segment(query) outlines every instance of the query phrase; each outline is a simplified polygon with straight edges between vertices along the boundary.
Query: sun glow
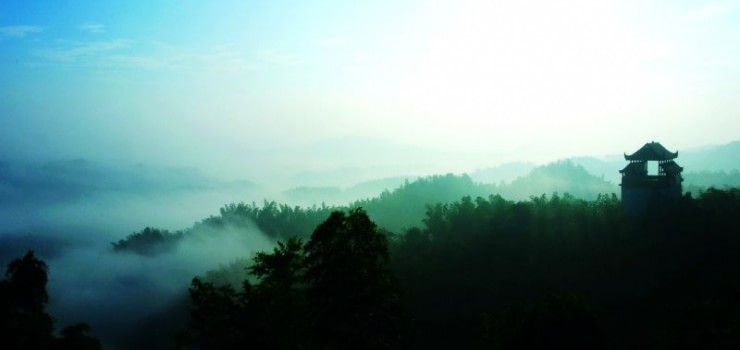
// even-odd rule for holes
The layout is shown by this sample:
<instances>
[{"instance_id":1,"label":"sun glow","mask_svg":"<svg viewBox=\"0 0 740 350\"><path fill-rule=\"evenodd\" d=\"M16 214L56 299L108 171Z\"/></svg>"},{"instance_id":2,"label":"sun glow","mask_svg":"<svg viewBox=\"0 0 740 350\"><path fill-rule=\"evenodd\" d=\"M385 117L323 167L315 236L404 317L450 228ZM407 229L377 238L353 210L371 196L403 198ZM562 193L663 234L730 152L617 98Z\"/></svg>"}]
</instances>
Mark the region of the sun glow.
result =
<instances>
[{"instance_id":1,"label":"sun glow","mask_svg":"<svg viewBox=\"0 0 740 350\"><path fill-rule=\"evenodd\" d=\"M577 127L587 125L597 117L601 126L619 123L625 113L639 109L645 97L665 83L647 68L665 54L667 49L635 34L621 21L616 8L586 1L565 5L548 2L505 2L473 1L459 7L438 6L429 11L418 23L425 35L412 38L418 41L407 51L397 86L399 99L416 121L435 128L440 133L448 133L453 125L467 124L466 137L471 138L482 132L490 135L496 129L522 130L533 136L551 131L553 127Z\"/></svg>"}]
</instances>

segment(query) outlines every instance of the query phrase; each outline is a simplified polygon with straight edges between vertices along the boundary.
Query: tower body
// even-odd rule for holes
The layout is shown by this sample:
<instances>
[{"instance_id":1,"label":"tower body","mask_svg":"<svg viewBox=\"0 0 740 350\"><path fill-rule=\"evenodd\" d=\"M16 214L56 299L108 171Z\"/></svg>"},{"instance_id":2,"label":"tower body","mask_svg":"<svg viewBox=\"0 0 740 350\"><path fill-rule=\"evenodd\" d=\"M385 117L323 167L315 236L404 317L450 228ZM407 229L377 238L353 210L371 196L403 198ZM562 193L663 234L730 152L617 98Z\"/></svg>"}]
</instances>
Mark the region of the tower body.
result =
<instances>
[{"instance_id":1,"label":"tower body","mask_svg":"<svg viewBox=\"0 0 740 350\"><path fill-rule=\"evenodd\" d=\"M682 183L683 179L681 175L683 168L674 162L679 152L670 152L658 142L650 142L631 155L625 155L625 160L629 161L628 165L619 172L622 174L621 189L622 202L627 212L633 215L639 215L644 213L652 207L662 206L682 196ZM653 174L648 172L650 162L657 162L657 173Z\"/></svg>"}]
</instances>

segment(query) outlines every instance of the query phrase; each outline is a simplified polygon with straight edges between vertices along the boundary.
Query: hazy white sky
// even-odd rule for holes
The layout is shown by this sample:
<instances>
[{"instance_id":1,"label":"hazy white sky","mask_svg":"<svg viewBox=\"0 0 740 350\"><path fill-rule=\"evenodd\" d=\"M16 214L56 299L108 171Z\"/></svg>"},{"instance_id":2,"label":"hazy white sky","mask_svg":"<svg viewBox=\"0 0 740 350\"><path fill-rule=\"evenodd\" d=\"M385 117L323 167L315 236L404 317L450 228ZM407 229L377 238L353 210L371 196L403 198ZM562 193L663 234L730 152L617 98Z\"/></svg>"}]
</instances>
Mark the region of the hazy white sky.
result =
<instances>
[{"instance_id":1,"label":"hazy white sky","mask_svg":"<svg viewBox=\"0 0 740 350\"><path fill-rule=\"evenodd\" d=\"M458 171L513 160L547 161L570 155L597 155L633 151L646 141L659 140L673 150L740 139L740 1L421 1L5 1L0 6L0 157L56 157L119 160L193 166L237 177L265 177L272 172L295 172L358 166L400 166L406 174L417 166Z\"/></svg>"}]
</instances>

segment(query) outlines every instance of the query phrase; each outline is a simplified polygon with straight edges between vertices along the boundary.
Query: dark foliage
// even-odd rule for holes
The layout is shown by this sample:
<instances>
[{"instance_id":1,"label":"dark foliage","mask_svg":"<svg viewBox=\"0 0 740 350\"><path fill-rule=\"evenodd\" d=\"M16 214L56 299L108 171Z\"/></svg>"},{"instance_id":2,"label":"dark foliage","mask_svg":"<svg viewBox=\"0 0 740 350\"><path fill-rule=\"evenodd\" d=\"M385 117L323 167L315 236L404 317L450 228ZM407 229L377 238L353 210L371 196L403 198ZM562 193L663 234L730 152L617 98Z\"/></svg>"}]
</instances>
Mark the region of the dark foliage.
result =
<instances>
[{"instance_id":1,"label":"dark foliage","mask_svg":"<svg viewBox=\"0 0 740 350\"><path fill-rule=\"evenodd\" d=\"M194 278L191 288L191 317L187 331L181 335L179 342L182 348L194 347L205 349L232 349L249 347L287 349L391 349L400 346L400 303L394 277L388 268L388 246L385 238L362 210L356 209L349 213L335 212L317 228L306 246L297 237L279 243L272 253L258 253L248 270L254 281L245 280L241 291L236 291L230 286L218 286Z\"/></svg>"},{"instance_id":2,"label":"dark foliage","mask_svg":"<svg viewBox=\"0 0 740 350\"><path fill-rule=\"evenodd\" d=\"M328 207L299 208L267 202L263 206L235 204L224 207L220 214L193 226L193 230L209 227L258 227L270 236L284 240L270 253L257 253L241 286L225 287L195 279L191 288L193 308L190 328L180 343L210 348L274 347L288 349L389 348L398 347L432 349L612 349L635 348L670 349L740 349L740 264L737 219L740 215L740 190L733 188L701 190L695 199L691 194L636 217L626 216L616 195L578 196L565 195L535 196L523 201L506 200L500 195L471 197L464 193L487 193L504 187L478 185L466 177L450 175L420 179L374 199L358 201L378 223L379 229L362 211L338 212ZM583 173L581 168L560 164L534 171L539 176L556 170L570 175ZM583 194L600 187L602 183L581 175ZM234 283L232 277L211 273L212 280ZM305 245L289 236L309 238ZM399 290L404 292L403 318ZM395 234L383 230L392 227Z\"/></svg>"},{"instance_id":3,"label":"dark foliage","mask_svg":"<svg viewBox=\"0 0 740 350\"><path fill-rule=\"evenodd\" d=\"M203 349L239 349L244 343L247 331L241 327L250 326L241 320L243 313L243 306L240 301L237 293L231 286L215 286L211 283L203 282L199 278L194 278L190 287L191 305L191 311L188 332L182 335L179 342L183 348L191 348L191 344Z\"/></svg>"},{"instance_id":4,"label":"dark foliage","mask_svg":"<svg viewBox=\"0 0 740 350\"><path fill-rule=\"evenodd\" d=\"M241 292L193 283L201 295L211 295L217 306L207 308L214 325L241 322L241 344L287 348L391 348L399 346L428 349L464 348L499 349L611 349L634 348L672 349L733 349L740 346L740 259L736 253L740 248L736 221L740 214L740 189L708 190L696 198L687 196L637 217L625 216L620 200L614 195L602 195L589 202L569 195L538 196L518 203L493 196L427 206L422 228L410 228L402 235L382 234L362 211L334 212L317 228L304 248L297 239L280 244L272 254L258 253L250 270L255 282L245 282ZM399 291L393 275L404 292L405 317L401 317ZM230 339L230 333L214 335L212 339ZM234 328L212 327L220 333Z\"/></svg>"},{"instance_id":5,"label":"dark foliage","mask_svg":"<svg viewBox=\"0 0 740 350\"><path fill-rule=\"evenodd\" d=\"M45 308L48 301L48 296L46 290L48 267L44 262L36 258L33 252L29 251L23 258L16 259L7 266L6 280L0 281L0 333L0 337L9 349L41 349L50 347L53 342L53 321L50 315L46 313Z\"/></svg>"},{"instance_id":6,"label":"dark foliage","mask_svg":"<svg viewBox=\"0 0 740 350\"><path fill-rule=\"evenodd\" d=\"M174 249L176 245L183 236L183 232L170 233L170 231L147 227L140 231L132 233L125 238L111 244L114 251L127 251L146 256L151 256Z\"/></svg>"},{"instance_id":7,"label":"dark foliage","mask_svg":"<svg viewBox=\"0 0 740 350\"><path fill-rule=\"evenodd\" d=\"M46 290L46 286L48 279L48 268L46 263L36 257L33 251L29 251L24 257L13 261L8 265L5 280L0 281L0 337L2 349L101 349L100 342L95 338L87 334L91 329L85 324L79 324L65 328L61 332L61 338L56 338L53 333L54 320L45 310L49 297Z\"/></svg>"},{"instance_id":8,"label":"dark foliage","mask_svg":"<svg viewBox=\"0 0 740 350\"><path fill-rule=\"evenodd\" d=\"M315 227L335 209L326 206L306 208L302 208L297 206L293 207L283 204L279 204L273 201L265 201L261 207L254 203L248 204L244 203L230 204L220 208L220 216L212 216L195 225L193 229L197 230L206 227L224 228L229 227L257 227L269 237L284 240L294 236L308 237Z\"/></svg>"},{"instance_id":9,"label":"dark foliage","mask_svg":"<svg viewBox=\"0 0 740 350\"><path fill-rule=\"evenodd\" d=\"M391 349L400 346L400 299L395 278L388 269L388 244L385 236L378 232L376 226L361 209L354 209L347 214L335 211L327 220L317 227L306 247L306 273L307 295L311 318L310 323L312 342L317 349Z\"/></svg>"},{"instance_id":10,"label":"dark foliage","mask_svg":"<svg viewBox=\"0 0 740 350\"><path fill-rule=\"evenodd\" d=\"M98 339L88 334L91 331L90 326L85 323L80 323L65 328L60 331L61 337L56 341L56 345L54 349L85 350L91 350L102 349L102 345Z\"/></svg>"},{"instance_id":11,"label":"dark foliage","mask_svg":"<svg viewBox=\"0 0 740 350\"><path fill-rule=\"evenodd\" d=\"M423 228L410 230L392 247L392 265L406 294L406 307L413 318L410 343L416 348L575 349L621 348L686 349L731 349L740 345L738 307L740 259L736 253L740 248L736 219L740 214L740 190L711 190L696 199L687 197L637 218L624 217L619 199L614 196L602 196L594 201L579 200L569 196L533 197L527 202L511 202L496 196L475 199L467 198L453 204L429 206Z\"/></svg>"}]
</instances>

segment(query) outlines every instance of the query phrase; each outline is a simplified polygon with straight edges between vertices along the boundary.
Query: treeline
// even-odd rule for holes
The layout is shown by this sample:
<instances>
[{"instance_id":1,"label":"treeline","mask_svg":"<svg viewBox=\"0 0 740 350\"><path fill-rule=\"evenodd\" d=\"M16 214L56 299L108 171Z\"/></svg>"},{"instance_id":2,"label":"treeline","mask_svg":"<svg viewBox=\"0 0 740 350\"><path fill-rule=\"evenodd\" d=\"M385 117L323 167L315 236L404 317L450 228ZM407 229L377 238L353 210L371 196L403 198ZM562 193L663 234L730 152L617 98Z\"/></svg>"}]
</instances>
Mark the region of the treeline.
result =
<instances>
[{"instance_id":1,"label":"treeline","mask_svg":"<svg viewBox=\"0 0 740 350\"><path fill-rule=\"evenodd\" d=\"M0 281L0 348L12 350L17 349L86 350L102 349L100 340L89 334L90 328L86 323L80 323L63 328L57 337L54 333L54 319L46 310L49 296L46 290L46 285L48 281L48 267L45 262L37 258L33 251L29 251L24 257L16 259L8 264L6 272L6 279Z\"/></svg>"},{"instance_id":2,"label":"treeline","mask_svg":"<svg viewBox=\"0 0 740 350\"><path fill-rule=\"evenodd\" d=\"M361 228L374 226L363 216L364 225L346 225L346 214L335 213L317 228L305 246L295 239L283 242L270 254L258 254L249 270L253 279L244 281L240 290L195 279L191 291L193 312L189 332L179 339L187 344L212 344L201 348L220 348L223 344L207 343L237 337L242 344L287 348L326 349L340 348L503 349L613 349L636 348L667 349L731 349L740 348L740 255L740 233L737 228L740 211L740 189L709 190L695 198L688 196L638 217L627 217L617 196L608 195L589 202L569 195L538 196L526 201L510 201L498 196L463 198L457 202L428 206L422 225L396 235ZM351 320L359 314L388 316L388 333L377 339L393 339L383 344L342 343L346 336L377 329ZM362 262L385 262L384 244L370 245L356 242L366 236L389 241L389 270L379 275L361 270ZM382 295L400 303L363 305L367 284L380 283ZM311 248L319 237L327 242L322 249ZM327 313L339 317L328 322L316 318ZM398 292L389 281L398 280ZM314 329L330 325L331 331ZM359 216L362 211L353 211L349 216ZM318 271L312 263L323 262Z\"/></svg>"},{"instance_id":3,"label":"treeline","mask_svg":"<svg viewBox=\"0 0 740 350\"><path fill-rule=\"evenodd\" d=\"M740 269L740 232L737 228L740 211L740 189L717 190L711 189L696 198L686 196L669 207L657 208L641 217L626 217L616 196L602 196L594 201L584 201L568 196L536 197L524 202L511 202L497 196L476 199L466 198L452 204L431 206L421 228L409 230L392 248L392 266L405 293L406 307L413 319L410 324L412 348L561 349L613 349L636 348L669 349L730 349L740 347L740 281L737 274Z\"/></svg>"},{"instance_id":4,"label":"treeline","mask_svg":"<svg viewBox=\"0 0 740 350\"><path fill-rule=\"evenodd\" d=\"M290 216L292 224L271 226L279 243L271 253L258 253L247 266L247 277L239 280L212 272L211 279L195 278L190 289L190 321L174 342L181 348L214 349L256 347L295 349L377 349L410 348L433 349L613 349L636 348L667 349L740 349L740 232L737 228L740 215L740 189L710 189L694 197L687 195L668 205L634 217L626 215L616 195L602 195L591 201L568 195L535 196L525 201L511 201L497 195L462 199L427 206L420 224L394 234L381 228L364 209L339 210L318 207L313 215L329 212L307 235L287 238L279 231L310 224L304 216ZM6 280L0 282L0 313L4 340L13 348L100 348L83 323L53 334L53 318L45 312L48 267L31 253L9 264ZM246 213L258 207L234 205L223 211L215 223L204 221L199 225L255 225ZM141 237L169 237L177 234L148 228ZM244 261L229 267L239 271Z\"/></svg>"},{"instance_id":5,"label":"treeline","mask_svg":"<svg viewBox=\"0 0 740 350\"><path fill-rule=\"evenodd\" d=\"M315 206L308 207L292 206L271 201L264 201L261 206L254 203L232 203L221 208L218 215L209 217L182 231L174 232L148 227L112 244L115 251L130 251L144 255L154 255L172 248L184 236L197 232L207 232L213 229L236 229L257 228L269 237L278 240L295 236L308 238L315 227L333 211L362 207L380 227L391 232L400 233L409 228L421 225L428 204L452 202L465 196L484 197L497 193L508 199L523 200L533 194L552 193L558 191L570 193L580 199L595 199L599 194L615 192L616 186L591 175L583 168L570 162L559 162L535 169L527 176L516 179L510 184L488 184L476 183L467 175L436 175L405 182L399 187L391 191L384 191L374 198L357 200L345 206Z\"/></svg>"},{"instance_id":6,"label":"treeline","mask_svg":"<svg viewBox=\"0 0 740 350\"><path fill-rule=\"evenodd\" d=\"M428 204L449 203L465 196L473 198L497 194L509 200L527 200L533 195L560 193L568 193L576 199L595 200L602 194L619 192L618 186L604 179L592 175L583 167L570 161L562 161L534 168L528 175L519 177L508 183L489 184L475 182L467 175L438 175L419 178L413 181L407 181L396 189L383 191L376 197L354 201L346 206L316 206L304 207L278 203L274 201L264 201L261 206L255 203L232 203L221 208L219 214L202 220L190 228L175 232L154 228L145 228L112 244L115 251L130 251L143 255L155 255L172 249L183 236L200 231L206 232L213 228L230 228L234 229L257 228L271 238L278 240L296 236L305 238L310 235L314 227L324 220L332 211L363 207L381 228L396 233L401 233L410 228L421 225ZM710 188L731 188L740 187L740 175L736 170L731 172L703 172L686 174L684 192L698 194Z\"/></svg>"},{"instance_id":7,"label":"treeline","mask_svg":"<svg viewBox=\"0 0 740 350\"><path fill-rule=\"evenodd\" d=\"M219 210L219 214L202 220L186 230L174 232L155 228L148 228L135 232L112 244L114 251L128 251L143 255L153 255L173 249L182 237L200 232L209 232L215 229L245 229L256 228L270 238L277 240L293 237L308 238L317 225L327 218L333 211L359 207L363 207L381 228L395 232L400 232L405 228L417 226L421 223L427 203L449 202L467 195L487 192L483 185L477 185L467 176L457 176L449 174L442 176L433 176L406 183L394 191L385 191L376 198L357 201L345 207L321 206L304 207L294 206L265 200L261 206L254 203L234 203L226 205Z\"/></svg>"},{"instance_id":8,"label":"treeline","mask_svg":"<svg viewBox=\"0 0 740 350\"><path fill-rule=\"evenodd\" d=\"M112 243L112 249L115 251L128 251L147 256L157 255L164 252L172 251L183 236L185 232L181 231L173 233L166 230L147 227L140 231L135 232L123 239Z\"/></svg>"}]
</instances>

